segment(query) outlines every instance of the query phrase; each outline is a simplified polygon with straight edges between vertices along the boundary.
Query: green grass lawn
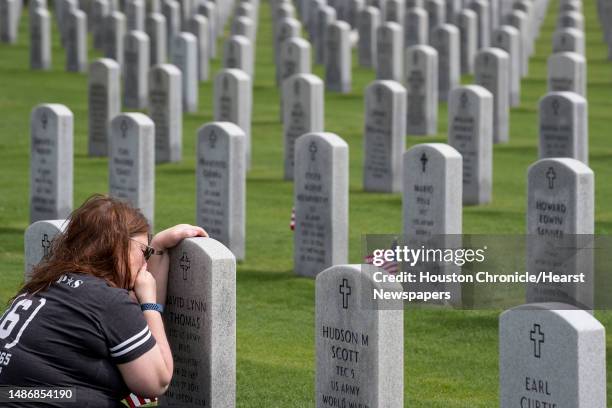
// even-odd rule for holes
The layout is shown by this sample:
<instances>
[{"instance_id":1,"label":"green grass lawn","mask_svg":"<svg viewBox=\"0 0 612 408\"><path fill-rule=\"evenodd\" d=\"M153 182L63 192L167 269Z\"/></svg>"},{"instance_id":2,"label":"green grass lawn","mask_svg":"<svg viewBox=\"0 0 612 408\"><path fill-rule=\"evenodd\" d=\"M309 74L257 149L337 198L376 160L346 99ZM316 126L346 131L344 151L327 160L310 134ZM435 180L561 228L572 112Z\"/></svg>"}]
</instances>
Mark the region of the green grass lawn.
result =
<instances>
[{"instance_id":1,"label":"green grass lawn","mask_svg":"<svg viewBox=\"0 0 612 408\"><path fill-rule=\"evenodd\" d=\"M282 130L279 118L279 93L275 85L269 2L261 2L254 94L252 137L253 160L247 183L247 239L246 260L237 266L237 402L239 407L314 407L314 281L292 276L292 233L288 227L292 203L292 183L283 181ZM64 72L64 55L54 26L52 71L37 72L29 71L27 10L24 12L17 45L0 45L0 275L0 305L13 295L23 278L23 233L28 224L29 160L29 114L38 103L61 103L70 107L75 118L74 207L94 192L108 192L107 159L87 158L87 76ZM405 405L412 407L497 407L498 373L497 311L406 310L405 317ZM537 159L537 102L546 90L546 60L550 52L558 2L553 0L530 64L530 76L522 82L522 104L511 112L510 144L495 146L493 202L488 205L464 208L464 233L523 233L525 229L526 168ZM350 262L360 263L361 234L401 232L401 196L362 192L362 164L363 90L374 78L373 71L358 67L354 56L353 91L350 95L326 94L326 130L340 135L350 145ZM589 76L588 88L590 143L590 164L596 175L596 233L612 233L612 145L608 126L612 123L612 68L596 14L596 1L584 0ZM184 160L179 164L163 164L156 167L155 225L159 230L178 223L195 223L195 130L212 119L212 81L201 84L199 113L184 116ZM408 138L409 146L421 142L446 142L446 105L440 105L439 135L431 137ZM596 316L611 330L612 316L600 311ZM316 66L313 72L323 76L322 66ZM219 60L214 61L212 73L219 69ZM91 52L91 59L101 55Z\"/></svg>"}]
</instances>

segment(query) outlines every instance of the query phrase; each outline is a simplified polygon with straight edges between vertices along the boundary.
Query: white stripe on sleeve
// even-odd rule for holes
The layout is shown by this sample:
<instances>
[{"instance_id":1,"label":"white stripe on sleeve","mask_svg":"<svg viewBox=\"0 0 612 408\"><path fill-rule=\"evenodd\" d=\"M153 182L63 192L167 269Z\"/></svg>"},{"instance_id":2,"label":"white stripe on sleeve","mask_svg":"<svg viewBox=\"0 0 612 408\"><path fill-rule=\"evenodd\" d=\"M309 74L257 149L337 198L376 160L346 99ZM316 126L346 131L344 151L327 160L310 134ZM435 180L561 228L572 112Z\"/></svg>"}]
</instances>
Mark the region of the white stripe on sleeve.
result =
<instances>
[{"instance_id":1,"label":"white stripe on sleeve","mask_svg":"<svg viewBox=\"0 0 612 408\"><path fill-rule=\"evenodd\" d=\"M109 349L112 352L110 353L115 352L120 349L139 339L141 337L149 330L147 325L142 331L133 336L119 344Z\"/></svg>"},{"instance_id":2,"label":"white stripe on sleeve","mask_svg":"<svg viewBox=\"0 0 612 408\"><path fill-rule=\"evenodd\" d=\"M111 357L119 357L125 354L138 347L147 341L151 336L151 332L150 332L147 327L147 334L144 338L137 342L133 344L129 347L115 353L111 353Z\"/></svg>"}]
</instances>

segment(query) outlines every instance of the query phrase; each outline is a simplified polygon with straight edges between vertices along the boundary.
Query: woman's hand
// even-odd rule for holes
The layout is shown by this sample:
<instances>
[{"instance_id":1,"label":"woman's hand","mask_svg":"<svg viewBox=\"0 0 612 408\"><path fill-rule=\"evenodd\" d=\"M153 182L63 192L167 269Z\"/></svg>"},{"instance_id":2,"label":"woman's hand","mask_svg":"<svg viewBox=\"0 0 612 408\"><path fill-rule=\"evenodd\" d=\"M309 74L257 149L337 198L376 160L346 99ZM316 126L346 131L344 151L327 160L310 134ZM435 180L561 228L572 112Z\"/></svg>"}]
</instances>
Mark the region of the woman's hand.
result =
<instances>
[{"instance_id":1,"label":"woman's hand","mask_svg":"<svg viewBox=\"0 0 612 408\"><path fill-rule=\"evenodd\" d=\"M202 237L208 237L207 233L203 228L187 224L180 224L162 231L154 236L150 245L159 250L163 250L171 248L177 245L181 241L186 238L201 236Z\"/></svg>"},{"instance_id":2,"label":"woman's hand","mask_svg":"<svg viewBox=\"0 0 612 408\"><path fill-rule=\"evenodd\" d=\"M156 281L152 274L146 270L147 265L145 264L139 271L135 281L134 288L134 292L138 301L140 304L147 303L157 303L157 292Z\"/></svg>"}]
</instances>

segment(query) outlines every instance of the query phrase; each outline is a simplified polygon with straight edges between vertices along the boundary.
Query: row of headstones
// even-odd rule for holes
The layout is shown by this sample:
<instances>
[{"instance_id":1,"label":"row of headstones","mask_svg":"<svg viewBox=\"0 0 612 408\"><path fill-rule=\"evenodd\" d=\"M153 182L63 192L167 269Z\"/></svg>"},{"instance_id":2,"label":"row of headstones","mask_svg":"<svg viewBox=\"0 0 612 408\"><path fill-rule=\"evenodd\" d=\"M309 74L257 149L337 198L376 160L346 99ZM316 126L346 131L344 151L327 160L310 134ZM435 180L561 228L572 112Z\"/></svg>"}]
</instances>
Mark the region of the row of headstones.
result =
<instances>
[{"instance_id":1,"label":"row of headstones","mask_svg":"<svg viewBox=\"0 0 612 408\"><path fill-rule=\"evenodd\" d=\"M528 59L534 49L533 43L539 30L541 22L539 15L546 11L547 1L534 4L528 1L516 1L507 17L507 25L499 26L497 30L482 29L478 32L479 15L489 16L477 1L469 5L481 13L468 9L462 10L473 18L467 28L461 25L456 28L442 20L434 28L429 42L438 53L437 78L439 89L437 96L441 100L446 100L449 92L459 81L460 73L473 73L477 50L487 44L508 52L510 64L505 71L508 76L511 107L520 103L520 77L528 74ZM409 75L411 60L409 56L404 55L403 49L414 44L428 44L423 35L417 40L404 40L398 23L391 20L379 25L377 19L373 29L371 22L364 27L358 27L360 39L368 39L366 48L372 51L363 59L369 61L363 65L377 67L377 78L396 80L410 86L413 82ZM320 10L311 17L318 23L319 33L310 34L315 48L316 62L325 62L324 56L329 54L333 61L326 65L326 88L331 91L350 91L350 35L343 35L329 25L335 20L335 9L322 4L325 11ZM279 44L276 62L278 80L299 72L310 73L310 49L307 42L299 38L301 25L293 16L293 9L289 2L279 2L276 8L275 44ZM584 53L584 38L579 28L583 26L582 17L578 12L568 10L562 3L558 28L553 37L553 52L574 51L580 54ZM329 41L316 41L325 34L327 29L332 30ZM375 42L364 36L364 32L379 33ZM346 39L340 46L333 38ZM487 33L485 38L478 39L477 33ZM415 9L422 15L426 15L427 11ZM293 58L283 58L283 54L296 56ZM405 27L415 27L412 23ZM482 7L488 7L486 2Z\"/></svg>"},{"instance_id":2,"label":"row of headstones","mask_svg":"<svg viewBox=\"0 0 612 408\"><path fill-rule=\"evenodd\" d=\"M322 3L313 2L311 10L311 39L314 45L316 62L326 64L326 82L329 90L350 91L350 43L351 39L350 26L340 22L340 27L335 27L332 23L337 22L335 9ZM359 44L366 43L365 47L359 46L360 50L367 49L369 53L360 52L360 60L366 61L363 65L377 67L377 79L391 79L401 82L404 78L403 71L404 57L403 48L411 45L428 44L427 38L404 39L400 24L391 20L380 25L377 8L369 7L377 16L374 22L368 20L364 27L358 27ZM444 15L433 14L442 19L430 28L439 35L431 35L431 45L435 46L440 53L440 68L439 73L441 85L440 99L445 100L448 92L458 80L460 69L460 58L464 60L464 65L473 65L473 55L478 50L476 46L468 47L468 52L459 52L459 31L454 27L445 23ZM521 43L526 42L528 46L520 47L525 50L532 49L533 37L528 35L526 23L528 16L522 10L530 12L531 2L515 4L516 12L523 18L516 24L520 31L521 37L515 40L506 37L516 34L512 31L508 34L506 28L512 28L504 26L495 38L499 38L500 47L509 49L514 41L518 41L513 50L518 54ZM299 29L299 23L292 18L293 8L288 2L278 2L276 18L279 22L279 30L277 42L282 41L283 33L290 35ZM480 48L488 47L490 31L487 24L487 29L481 29L479 33L486 33L486 41L480 41ZM475 39L478 32L474 31L462 36ZM488 10L479 10L479 5L475 4L481 15L488 17ZM417 14L426 15L426 10L416 8ZM405 27L414 28L416 24L412 22ZM537 4L544 4L540 8L545 12L546 2ZM524 66L530 54L525 53ZM488 7L487 2L482 2L484 9ZM475 11L465 10L473 16ZM330 61L325 60L326 55L330 56ZM443 6L443 2L438 2L438 6ZM451 69L443 69L447 64ZM475 20L471 27L476 28ZM532 18L536 23L540 19ZM509 19L510 24L515 20ZM378 60L385 63L378 64ZM372 38L378 33L377 38Z\"/></svg>"},{"instance_id":3,"label":"row of headstones","mask_svg":"<svg viewBox=\"0 0 612 408\"><path fill-rule=\"evenodd\" d=\"M404 407L404 327L402 303L377 299L373 294L378 290L402 292L400 284L382 283L373 277L372 266L356 265L338 265L321 272L316 279L315 302L316 383L315 396L317 407L343 406ZM236 355L236 265L234 255L219 242L209 238L190 238L170 250L170 268L165 316L165 327L177 368L169 389L159 402L161 407L178 403L185 408L205 405L235 407ZM500 407L529 406L552 407L567 404L579 408L605 408L606 402L605 328L589 313L563 303L531 303L503 312L499 319L499 389ZM64 220L36 222L25 233L26 262L31 261L36 264L52 250L52 239L66 227ZM592 173L585 173L572 162L553 161L535 164L529 172L541 173L549 164L565 169L582 171L578 179L566 180L572 183L592 179ZM40 251L34 259L33 247Z\"/></svg>"},{"instance_id":4,"label":"row of headstones","mask_svg":"<svg viewBox=\"0 0 612 408\"><path fill-rule=\"evenodd\" d=\"M455 192L451 202L421 197L431 193L426 189L421 192L410 186L410 178L429 169L446 168L431 164L429 154L415 152L414 148L405 153L401 125L405 117L405 92L400 85L391 81L375 81L366 92L367 109L365 131L364 188L371 191L400 191L404 192L404 230L423 235L461 233L461 204L478 204L490 201L492 185L493 97L486 89L476 86L459 87L453 91L449 113L449 143L460 158L460 170L451 172L457 179L444 185ZM296 273L311 276L347 257L348 211L348 145L336 135L306 132L293 141L292 175L295 181L296 224L295 251ZM244 257L246 152L248 140L243 129L229 123L215 123L199 130L197 181L197 222L230 248L239 260ZM174 90L163 96L163 90L154 94L158 100L164 100L151 115L154 120L141 113L118 114L111 120L109 146L109 182L111 194L128 200L153 221L154 183L154 162L161 145L172 148L179 140L169 138L169 123L180 123L173 100L179 92L179 73L173 66L156 67L163 83L174 84ZM72 208L72 113L63 105L42 105L32 113L31 198L31 221L66 217ZM586 104L572 93L553 93L542 99L540 147L540 157L575 157L587 163ZM236 78L241 71L227 70L220 73L217 88L223 90L223 83ZM226 94L222 90L218 99L240 100L239 93ZM297 83L307 83L308 75L300 74L295 77ZM295 109L286 109L286 115L295 115ZM320 122L322 110L317 108L318 116ZM454 216L444 213L451 208ZM447 189L436 187L436 193ZM322 87L319 80L319 95Z\"/></svg>"},{"instance_id":5,"label":"row of headstones","mask_svg":"<svg viewBox=\"0 0 612 408\"><path fill-rule=\"evenodd\" d=\"M374 123L374 125L366 125L366 129L373 129L373 135L381 130L374 128L382 123L383 127L387 129L387 132L381 132L395 137L390 137L378 143L379 148L376 148L376 141L373 143L375 147L365 150L368 154L371 150L374 154L366 156L366 170L372 170L370 174L375 179L380 176L380 158L382 155L378 155L379 164L378 169L376 164L377 158L376 151L381 152L380 145L388 144L388 147L394 147L398 140L401 144L401 138L396 137L398 133L391 135L391 130L395 130L393 126L388 124L396 122L406 115L398 114L397 116L396 112L401 112L402 98L395 96L391 97L391 102L377 104L381 106L390 106L390 108L379 110L371 115L366 115L367 118L373 117L376 119L371 119L369 123ZM466 188L466 194L464 199L466 203L471 203L486 202L490 197L490 176L486 177L490 170L491 153L488 154L488 160L486 153L482 153L475 154L474 152L480 149L471 149L465 146L458 148L466 157L467 168L466 174L473 174L472 180L480 180L477 182L467 182L465 186L472 186L472 188ZM579 130L583 128L586 121L579 119L584 117L585 109L581 111L579 106L577 107L571 104L567 104L567 112L576 112L577 119L573 122L574 127L568 132L567 127L557 126L550 124L543 125L541 129L547 129L550 135L550 139L553 141L552 148L557 150L541 153L541 157L560 156L568 156L572 157L572 154L579 153L586 157L586 148L580 150L580 139L575 135L580 134ZM47 174L47 178L42 178L38 184L33 182L32 195L32 214L46 206L40 203L47 203L47 209L55 205L58 209L63 202L71 202L72 198L67 198L63 200L56 197L51 196L55 189L46 189L41 185L48 184L53 185L48 176L49 172L44 169L32 169L33 181L36 180L37 173L43 173ZM487 121L491 119L489 114L477 112L472 112L467 114L465 118L456 119L460 126L456 130L466 132L465 125L461 126L461 122L474 122L474 117L477 117L476 121L478 125L474 127L469 136L473 136L475 140L479 138L479 142L472 143L472 145L482 146L486 146L487 140L491 138L484 135L491 134L484 130L481 135L475 135L475 130L487 129ZM399 176L400 172L397 171L398 165L401 161L401 156L403 149L392 148L394 149L387 149L383 154L387 153L389 159L388 163L390 164L388 174L395 174L394 178L388 179L382 183L378 183L378 179L371 183L368 180L368 172L366 171L366 179L365 184L368 186L376 184L372 189L381 188L380 185L386 185L396 189L399 184ZM176 122L176 120L172 121L172 116L171 111L171 107L179 104L170 104L172 97L164 97L163 90L155 94L158 101L158 105L159 109L157 114L153 113L151 117L158 118L155 122L160 130L159 134L163 135L169 123ZM557 121L567 115L560 115L560 104L559 99L563 101L562 94L550 104ZM240 238L238 241L242 243L241 245L232 245L230 238L222 240L233 249L239 258L244 251L239 249L243 248L244 236L239 234ZM71 197L71 194L62 194L63 191L71 190L71 177L71 168L69 169L70 177L60 177L64 182L65 189L58 188L59 194L65 197ZM149 193L141 196L144 197L152 197L153 181L145 181L136 178L137 181L131 182L137 185L147 185L152 187L145 189ZM218 99L224 102L228 104L230 100L245 100L239 97L240 93L244 96L245 92L235 92L233 98L223 94ZM375 102L377 97L379 102L381 97L385 93L384 90L372 90L369 100ZM559 138L558 134L564 132L568 134L567 139L568 139L563 148L560 148ZM229 231L233 230L229 222L220 222L219 233L223 230ZM476 101L471 106L477 106L477 109L483 109L483 112L488 112L488 108L484 107L479 107L487 104ZM240 230L244 231L243 219L238 218L234 224L241 225ZM401 94L401 85L387 84L396 90ZM118 163L126 163L135 164L134 160L123 160L119 159ZM226 80L220 80L216 82L221 84L218 88L224 89ZM133 203L140 207L141 200L137 197L133 199ZM49 215L53 214L52 212L41 216L37 219L44 218L57 218ZM287 100L290 106L296 106L300 103L291 103L292 98L288 96ZM286 112L292 116L294 116L295 109L287 109ZM145 191L138 188L131 187L131 190L134 196L136 191ZM235 112L244 112L244 109L233 109L229 108L224 111L232 110ZM155 143L161 145L165 143L170 143L171 138L165 138L166 142ZM130 154L139 157L137 151L133 151L129 154L124 153L124 156ZM149 214L152 220L152 209L148 210L144 209L145 213ZM451 105L455 106L460 106L466 103L461 101ZM476 157L473 162L467 159L470 155ZM44 129L46 119L41 119L41 125ZM581 143L586 146L586 137L583 137ZM305 90L304 94L308 95L307 85L303 85ZM216 116L216 120L228 120L225 118ZM45 163L45 160L35 160L36 163ZM464 92L460 98L464 100L467 99ZM311 99L313 105L318 106L315 99ZM223 102L218 102L214 106L223 106ZM167 92L167 95L171 95L176 94L176 92ZM320 118L322 123L322 114L318 115L313 116ZM299 89L301 86L291 87L289 89ZM43 194L46 190L49 195L46 197ZM366 131L366 144L369 139ZM382 119L384 115L387 115L386 121ZM373 160L368 160L367 157L373 157ZM482 163L478 160L483 156ZM466 136L464 134L463 138L465 143ZM475 93L482 93L482 89ZM239 87L232 88L238 91ZM159 103L164 100L167 103ZM219 112L225 109L219 108ZM246 91L251 88L245 87ZM452 123L456 120L453 118L451 122ZM59 182L56 184L60 185L63 183ZM124 177L119 180L126 180ZM484 152L488 149L484 147ZM475 167L479 171L474 171ZM240 207L241 209L244 205L243 203ZM374 104L370 101L369 105ZM321 95L322 91L317 93ZM306 130L302 133L308 133ZM571 153L565 153L566 150ZM375 97L371 96L375 93ZM127 128L126 124L123 128ZM55 162L51 159L51 163ZM67 210L59 210L66 212ZM96 109L91 110L96 112ZM376 140L375 135L373 140ZM179 82L175 80L174 83ZM396 102L394 106L393 101ZM65 165L64 168L68 169ZM398 152L400 157L398 158ZM237 193L233 195L239 195ZM176 85L174 88L177 89ZM296 135L300 133L299 131Z\"/></svg>"},{"instance_id":6,"label":"row of headstones","mask_svg":"<svg viewBox=\"0 0 612 408\"><path fill-rule=\"evenodd\" d=\"M425 95L412 93L396 81L376 81L367 88L365 93L364 160L364 189L368 191L399 192L400 172L397 167L404 150L404 135L414 133L407 126L423 109L417 109L418 100L426 99L430 101L432 128L437 122L437 103L431 93L435 93L435 81L428 64L423 64L422 69L414 73L415 77L423 78L429 76L434 86L426 87ZM549 61L549 92L540 102L540 116L542 139L540 157L574 157L586 162L587 130L586 100L577 94L584 92L586 71L583 57L569 53L553 54ZM313 74L295 74L284 81L283 88L284 135L285 155L284 175L287 180L293 180L293 162L295 141L301 134L324 131L324 109L323 82ZM484 94L493 95L480 85L452 90L449 99L449 134L451 139L462 139L495 140L494 126L489 123L496 111L495 104L488 106L489 100ZM469 148L470 154L462 147L461 151L470 156L481 149ZM465 203L483 203L489 201L469 199ZM556 145L548 144L546 139L556 141ZM483 82L477 79L488 75L477 75L476 83ZM482 59L487 59L488 54L483 54ZM490 179L483 174L479 178ZM488 157L491 153L481 153Z\"/></svg>"},{"instance_id":7,"label":"row of headstones","mask_svg":"<svg viewBox=\"0 0 612 408\"><path fill-rule=\"evenodd\" d=\"M178 60L176 65L161 64L150 67L141 64L135 77L126 77L124 91L124 102L138 100L138 109L147 107L156 126L156 163L181 161L182 141L182 113L196 111L198 101L198 90L195 69L195 45L189 33L176 37L181 46L176 48L187 51ZM89 155L94 156L108 156L108 127L111 121L120 111L120 67L114 60L103 58L92 63L89 68ZM252 93L251 77L241 69L222 69L215 75L213 100L215 120L229 121L238 124L249 136L251 127ZM127 107L134 107L132 103L123 103ZM247 154L251 151L248 147Z\"/></svg>"},{"instance_id":8,"label":"row of headstones","mask_svg":"<svg viewBox=\"0 0 612 408\"><path fill-rule=\"evenodd\" d=\"M167 41L170 46L170 60L183 72L183 81L184 111L195 112L198 104L197 81L204 81L209 79L209 61L214 55L211 48L216 45L216 34L210 33L208 20L204 15L196 14L184 24L185 32L179 32L177 27L167 36L164 15L152 19L160 23L145 32L137 23L135 29L125 30L125 17L117 18L118 24L104 24L105 29L110 30L106 37L106 57L114 60L123 68L124 92L124 105L129 108L144 109L147 104L147 74L149 67L164 63L168 60ZM246 13L253 17L257 8L245 0L237 6L233 35L226 40L224 47L223 67L228 68L238 68L252 76L254 63L252 45L255 39L255 28L253 20L239 13ZM48 12L38 9L43 17L42 21L32 20L31 55L31 68L36 69L50 69L50 28ZM86 29L77 30L69 30L66 62L68 71L87 71ZM215 3L204 3L208 6ZM248 26L248 30L242 30Z\"/></svg>"},{"instance_id":9,"label":"row of headstones","mask_svg":"<svg viewBox=\"0 0 612 408\"><path fill-rule=\"evenodd\" d=\"M197 163L196 172L197 178L196 223L204 227L213 236L229 247L238 259L244 258L246 161L247 136L237 124L220 120L200 127L198 134ZM31 223L39 220L65 218L72 211L73 199L73 114L66 106L55 104L45 104L34 109L31 120L31 146L30 215ZM115 116L111 121L108 141L109 159L109 194L124 199L142 211L153 226L155 185L155 160L158 144L172 144L178 141L169 139L159 140L159 135L165 135L163 127L157 132L155 122L144 113L122 113ZM224 81L231 82L234 93L230 95L221 90L220 97L236 102L242 98L235 91L239 89L233 81L237 74L245 74L237 70L225 70L218 75L218 88L222 89ZM174 82L174 91L178 90L178 74L173 67L161 65L158 70L161 74L172 74L164 79ZM168 97L164 113L171 115L175 105ZM237 110L238 104L231 109Z\"/></svg>"},{"instance_id":10,"label":"row of headstones","mask_svg":"<svg viewBox=\"0 0 612 408\"><path fill-rule=\"evenodd\" d=\"M68 35L71 30L83 28L92 33L95 48L104 49L105 36L116 37L112 30L118 28L123 30L116 34L121 36L127 31L148 31L153 38L160 39L159 49L166 50L162 43L171 43L173 38L180 30L187 31L191 19L198 14L204 16L208 20L211 37L215 39L220 36L233 8L234 1L198 0L54 0L56 20L61 36L61 44L65 46ZM1 0L0 5L0 41L8 43L16 43L23 4L23 0ZM43 22L45 31L50 23L46 0L32 0L29 5L30 20ZM253 11L248 5L259 5L259 0L243 1L247 5L238 7L237 13L253 17ZM212 53L216 56L216 44L211 40L210 46ZM161 33L168 34L164 41ZM168 44L168 49L173 45Z\"/></svg>"},{"instance_id":11,"label":"row of headstones","mask_svg":"<svg viewBox=\"0 0 612 408\"><path fill-rule=\"evenodd\" d=\"M401 285L385 283L375 280L369 267L362 265L338 265L328 269L318 275L316 281L316 407L404 407L404 323L401 303L389 306L389 300L375 300L373 293L378 290L401 291ZM562 303L530 303L506 311L499 316L499 404L500 408L523 407L558 407L566 405L578 408L606 408L606 342L604 326L588 312Z\"/></svg>"},{"instance_id":12,"label":"row of headstones","mask_svg":"<svg viewBox=\"0 0 612 408\"><path fill-rule=\"evenodd\" d=\"M364 182L366 186L402 189L403 235L409 240L424 243L436 235L462 234L462 206L490 201L492 186L492 95L484 89L476 86L466 86L453 91L454 106L449 113L449 144L419 144L404 152L403 137L387 137L393 133L366 132L365 148L373 151L365 153ZM295 208L294 269L296 274L311 277L331 266L346 263L348 258L348 145L339 136L329 133L310 133L299 137L295 142L294 197ZM547 193L560 194L553 187L560 184L562 169L557 170L549 163L580 163L574 165L586 167L586 115L584 104L574 103L572 94L557 93L543 99L544 105L548 105L548 101L562 101L559 112L544 106L541 122L540 165L552 170L545 175L549 180L542 192L529 190L530 204L533 196L543 200ZM376 102L376 95L369 98L377 105L374 112L368 114L376 120L385 114L392 115L403 99L393 94L393 85L380 81L367 89L370 96L378 88L386 94L388 103L393 103L392 110L385 110L386 104ZM589 219L561 220L549 214L539 217L528 208L528 219L558 222L561 228L579 225L591 226L577 231L566 230L562 234L592 233L592 210ZM575 184L575 192L564 199L593 202L592 191L589 196ZM574 208L573 201L549 208ZM381 174L395 176L385 178L386 185L374 177ZM583 217L575 211L567 210L570 216ZM568 187L563 183L559 191L568 192ZM530 227L529 232L540 231L538 227ZM569 120L571 130L564 128ZM582 161L572 158L571 152Z\"/></svg>"},{"instance_id":13,"label":"row of headstones","mask_svg":"<svg viewBox=\"0 0 612 408\"><path fill-rule=\"evenodd\" d=\"M394 79L398 82L404 82L407 88L408 110L407 134L435 134L437 130L437 99L447 100L450 90L458 84L459 73L459 47L450 38L456 39L455 35L449 36L436 37L442 40L437 49L422 45L409 46L404 56L403 47L389 45L379 47L386 52L379 53L377 60L383 62L380 66L397 73L392 75L378 75L378 79ZM519 32L510 26L502 26L493 37L494 48L483 49L474 59L476 68L475 82L484 86L494 93L495 101L495 126L496 142L507 140L508 107L520 104L520 78L527 74L529 52L524 54L525 58L521 58L521 44L525 41L519 41ZM279 33L275 41L281 42L277 75L283 81L295 73L310 73L310 47L307 41L299 38L299 22L291 17L284 17L279 23ZM574 91L584 95L586 82L584 78L586 71L584 58L576 54L560 54L561 51L573 48L558 48L549 62L549 91ZM326 75L326 89L331 90L338 89L338 83L330 82L330 77ZM399 70L388 67L400 66L405 57L405 74L399 76ZM336 46L332 45L329 55L338 55ZM350 73L350 64L341 72ZM509 95L509 103L505 104L505 94ZM337 79L338 75L332 74L332 80ZM515 7L520 7L522 3L515 3ZM506 51L508 58L503 54L500 50ZM284 10L284 6L279 6L279 10ZM516 12L524 13L517 8Z\"/></svg>"}]
</instances>

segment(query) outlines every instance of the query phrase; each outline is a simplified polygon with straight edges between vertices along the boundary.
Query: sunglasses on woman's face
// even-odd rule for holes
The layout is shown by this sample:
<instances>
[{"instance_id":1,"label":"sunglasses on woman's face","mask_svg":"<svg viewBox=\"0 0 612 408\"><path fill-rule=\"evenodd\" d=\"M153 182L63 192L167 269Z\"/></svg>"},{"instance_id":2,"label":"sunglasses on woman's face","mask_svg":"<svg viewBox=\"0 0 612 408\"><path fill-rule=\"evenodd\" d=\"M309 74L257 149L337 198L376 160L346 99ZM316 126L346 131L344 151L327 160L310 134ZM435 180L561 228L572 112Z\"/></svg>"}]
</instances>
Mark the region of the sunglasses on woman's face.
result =
<instances>
[{"instance_id":1,"label":"sunglasses on woman's face","mask_svg":"<svg viewBox=\"0 0 612 408\"><path fill-rule=\"evenodd\" d=\"M141 248L145 261L148 261L151 256L154 255L162 255L164 251L158 251L154 248L150 246L131 238L130 239L138 243L143 248Z\"/></svg>"}]
</instances>

